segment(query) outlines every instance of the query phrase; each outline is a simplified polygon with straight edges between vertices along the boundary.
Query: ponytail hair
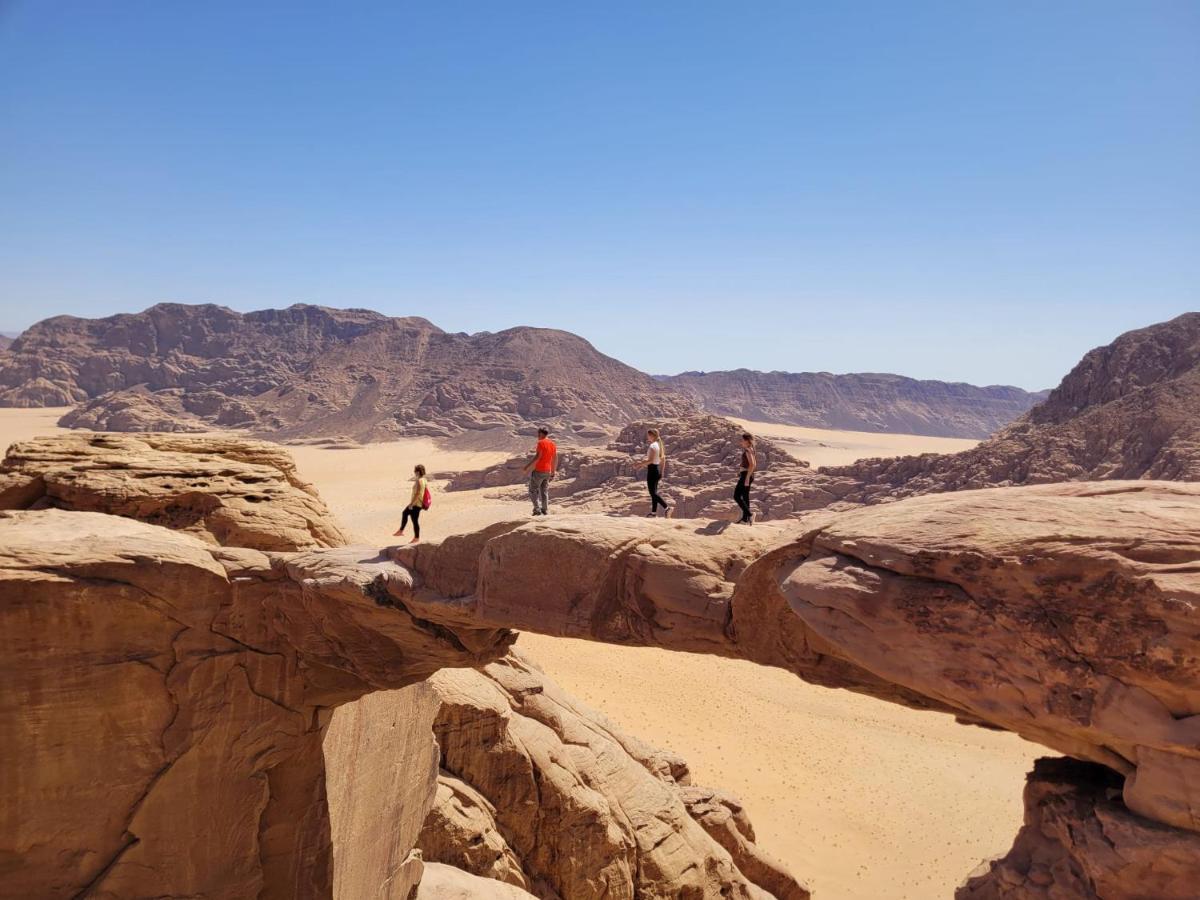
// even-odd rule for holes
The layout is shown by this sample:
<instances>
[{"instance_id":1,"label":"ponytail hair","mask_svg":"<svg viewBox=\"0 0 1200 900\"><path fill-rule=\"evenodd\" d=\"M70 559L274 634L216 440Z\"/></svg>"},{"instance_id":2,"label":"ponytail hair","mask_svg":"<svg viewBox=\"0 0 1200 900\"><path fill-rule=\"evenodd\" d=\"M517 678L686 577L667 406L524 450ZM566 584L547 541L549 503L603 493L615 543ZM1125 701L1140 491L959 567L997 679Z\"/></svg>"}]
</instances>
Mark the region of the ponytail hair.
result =
<instances>
[{"instance_id":1,"label":"ponytail hair","mask_svg":"<svg viewBox=\"0 0 1200 900\"><path fill-rule=\"evenodd\" d=\"M655 428L648 428L647 433L651 435L658 444L660 449L660 464L665 471L665 468L667 456L665 448L665 444L661 438L659 430Z\"/></svg>"}]
</instances>

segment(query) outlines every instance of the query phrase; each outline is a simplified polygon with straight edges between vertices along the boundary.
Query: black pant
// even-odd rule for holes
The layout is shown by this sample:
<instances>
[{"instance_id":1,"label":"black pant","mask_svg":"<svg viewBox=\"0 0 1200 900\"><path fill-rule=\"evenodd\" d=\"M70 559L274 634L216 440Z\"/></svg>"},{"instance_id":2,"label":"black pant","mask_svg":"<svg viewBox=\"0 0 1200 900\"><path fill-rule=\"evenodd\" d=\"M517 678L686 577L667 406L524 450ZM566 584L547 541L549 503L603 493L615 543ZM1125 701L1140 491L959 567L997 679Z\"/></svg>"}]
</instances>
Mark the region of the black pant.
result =
<instances>
[{"instance_id":1,"label":"black pant","mask_svg":"<svg viewBox=\"0 0 1200 900\"><path fill-rule=\"evenodd\" d=\"M738 481L733 494L735 500L742 512L742 521L748 521L752 518L750 499L750 490L753 484L753 476L747 477L747 472L744 470L739 473Z\"/></svg>"},{"instance_id":2,"label":"black pant","mask_svg":"<svg viewBox=\"0 0 1200 900\"><path fill-rule=\"evenodd\" d=\"M410 506L403 509L401 529L406 528L409 520L411 517L414 533L414 537L419 539L420 535L419 517L423 508Z\"/></svg>"},{"instance_id":3,"label":"black pant","mask_svg":"<svg viewBox=\"0 0 1200 900\"><path fill-rule=\"evenodd\" d=\"M665 510L669 508L667 503L658 492L658 486L662 477L660 466L656 464L651 464L647 466L647 484L652 503L652 513L656 513L659 505Z\"/></svg>"}]
</instances>

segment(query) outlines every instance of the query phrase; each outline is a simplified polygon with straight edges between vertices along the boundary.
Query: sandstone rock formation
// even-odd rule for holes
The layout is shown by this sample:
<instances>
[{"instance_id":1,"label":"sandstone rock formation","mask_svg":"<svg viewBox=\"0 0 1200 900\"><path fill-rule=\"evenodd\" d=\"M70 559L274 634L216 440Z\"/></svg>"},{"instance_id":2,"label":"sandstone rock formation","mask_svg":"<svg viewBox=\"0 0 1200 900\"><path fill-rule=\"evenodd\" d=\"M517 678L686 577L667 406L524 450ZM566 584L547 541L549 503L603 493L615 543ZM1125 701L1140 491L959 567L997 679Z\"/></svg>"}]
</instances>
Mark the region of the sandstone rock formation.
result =
<instances>
[{"instance_id":1,"label":"sandstone rock formation","mask_svg":"<svg viewBox=\"0 0 1200 900\"><path fill-rule=\"evenodd\" d=\"M1099 762L1127 775L1124 799L1133 811L1177 826L1200 830L1200 821L1180 790L1200 777L1200 680L1198 660L1200 585L1193 563L1200 558L1200 486L1157 481L1054 485L937 495L825 517L789 534L782 526L714 535L696 524L564 516L396 554L423 579L409 602L462 624L504 626L557 635L722 654L787 668L810 680L903 700L908 696L1011 731L1077 758ZM473 580L463 561L479 557Z\"/></svg>"},{"instance_id":2,"label":"sandstone rock formation","mask_svg":"<svg viewBox=\"0 0 1200 900\"><path fill-rule=\"evenodd\" d=\"M278 438L340 436L375 441L401 435L446 435L466 432L532 433L532 426L545 421L583 441L598 440L638 415L663 414L688 403L648 376L598 352L583 339L561 331L526 328L471 335L446 333L422 318L392 318L364 310L339 310L303 305L243 314L212 305L159 304L141 313L91 320L61 316L33 325L0 358L0 406L84 405L64 417L63 424L103 431L192 430L215 426L241 428Z\"/></svg>"},{"instance_id":3,"label":"sandstone rock formation","mask_svg":"<svg viewBox=\"0 0 1200 900\"><path fill-rule=\"evenodd\" d=\"M536 900L533 895L515 886L474 875L451 866L435 863L425 863L422 879L412 900L494 900Z\"/></svg>"},{"instance_id":4,"label":"sandstone rock formation","mask_svg":"<svg viewBox=\"0 0 1200 900\"><path fill-rule=\"evenodd\" d=\"M1153 898L1157 900L1190 900L1196 896L1200 865L1200 834L1162 825L1134 815L1120 801L1120 778L1104 767L1063 758L1038 760L1025 790L1025 823L1006 857L983 866L981 873L968 880L957 893L958 900L1054 900L1068 897L1083 900L1109 900L1113 898Z\"/></svg>"},{"instance_id":5,"label":"sandstone rock formation","mask_svg":"<svg viewBox=\"0 0 1200 900\"><path fill-rule=\"evenodd\" d=\"M463 867L522 885L530 871L539 897L577 897L594 874L589 865L617 845L623 860L604 874L614 897L673 898L676 884L689 884L698 897L806 896L788 874L757 851L747 822L714 826L708 806L693 819L676 788L687 768L600 723L516 657L486 676L466 669L458 680L491 692L446 696L449 671L425 682L438 668L483 665L502 656L516 635L506 629L447 624L411 606L412 572L373 549L345 547L314 492L298 480L286 452L254 441L173 436L72 435L15 446L4 467L5 502L35 508L0 512L0 742L6 748L0 775L13 789L0 823L0 892L17 896L148 896L380 897L455 896L455 891L505 888L437 868L427 884L416 838L464 851ZM520 775L470 766L471 745L473 724L490 718L521 737L545 804L538 810L509 805ZM429 812L451 772L439 784L434 722L466 763L440 757L477 786L458 781L462 799ZM509 877L470 843L487 821L485 851L516 846ZM494 704L503 684L514 707L502 717ZM596 734L591 755L579 751L581 733ZM139 517L179 527L190 535L134 520ZM572 780L557 775L572 754ZM560 844L566 820L575 845ZM464 826L455 815L481 812ZM614 845L612 828L629 832ZM539 705L552 696L554 716Z\"/></svg>"},{"instance_id":6,"label":"sandstone rock formation","mask_svg":"<svg viewBox=\"0 0 1200 900\"><path fill-rule=\"evenodd\" d=\"M1179 871L1200 872L1192 835L1200 830L1195 797L1200 790L1200 621L1194 611L1200 604L1200 485L1143 481L1064 484L935 495L836 515L826 514L800 528L778 526L713 534L696 523L568 516L508 527L396 555L418 575L410 605L420 612L429 601L453 623L500 624L549 634L729 655L786 668L819 684L844 687L910 705L956 712L964 720L1003 728L1123 776L1120 801L1078 813L1081 828L1103 832L1121 819L1125 846L1113 856L1098 839L1068 850L1117 886L1097 897L1145 897L1117 889L1142 865L1147 882L1168 881ZM1011 879L1022 864L1020 845L995 877ZM1172 850L1160 859L1138 842L1151 838Z\"/></svg>"},{"instance_id":7,"label":"sandstone rock formation","mask_svg":"<svg viewBox=\"0 0 1200 900\"><path fill-rule=\"evenodd\" d=\"M658 379L693 400L700 409L712 413L757 421L857 431L878 431L965 438L985 438L1020 416L1045 397L1047 392L1031 393L1012 386L979 387L967 384L914 379L892 374L852 374L764 372L742 369L716 372L688 372Z\"/></svg>"},{"instance_id":8,"label":"sandstone rock formation","mask_svg":"<svg viewBox=\"0 0 1200 900\"><path fill-rule=\"evenodd\" d=\"M600 714L578 704L520 654L512 653L482 670L444 669L429 680L441 704L434 726L440 748L442 769L437 804L419 843L425 857L521 887L543 898L611 897L615 900L656 897L807 898L809 892L753 844L753 830L737 802L709 789L691 787L686 763L624 734Z\"/></svg>"},{"instance_id":9,"label":"sandstone rock formation","mask_svg":"<svg viewBox=\"0 0 1200 900\"><path fill-rule=\"evenodd\" d=\"M844 510L918 495L989 487L1091 480L1149 478L1200 482L1200 312L1122 336L1111 345L1092 351L1039 406L989 440L961 453L860 460L849 466L809 469L764 438L758 441L762 469L754 484L753 503L758 519L794 518L818 509ZM715 416L689 415L656 422L632 422L604 449L566 450L562 478L550 488L563 506L582 511L621 513L649 510L642 466L645 429L652 426L662 429L671 462L662 491L680 515L728 517L732 508L732 473L736 472L738 425ZM522 481L523 456L489 469L458 474L449 485L451 490L515 485Z\"/></svg>"},{"instance_id":10,"label":"sandstone rock formation","mask_svg":"<svg viewBox=\"0 0 1200 900\"><path fill-rule=\"evenodd\" d=\"M503 629L448 629L411 616L396 592L405 573L387 560L361 561L361 553L334 560L301 554L285 559L257 551L220 549L164 528L94 512L0 511L0 745L4 746L0 777L10 788L0 813L4 890L9 896L214 896L321 897L331 891L330 840L321 743L329 709L373 690L414 684L444 665L476 665L501 656L514 636Z\"/></svg>"},{"instance_id":11,"label":"sandstone rock formation","mask_svg":"<svg viewBox=\"0 0 1200 900\"><path fill-rule=\"evenodd\" d=\"M674 514L682 517L727 516L736 508L731 497L739 465L742 428L731 421L710 415L692 415L655 422L639 421L626 426L606 448L562 449L559 476L549 487L555 503L576 511L624 514L649 511L644 464L647 427L659 428L668 452L667 474L660 492L674 507ZM756 449L759 470L755 478L752 503L758 518L766 520L791 517L840 502L840 491L853 489L854 481L816 477L806 462L798 461L768 438L757 438ZM527 476L521 471L529 456L518 456L484 470L456 473L448 485L448 490L465 490L525 484ZM511 496L523 496L520 489Z\"/></svg>"},{"instance_id":12,"label":"sandstone rock formation","mask_svg":"<svg viewBox=\"0 0 1200 900\"><path fill-rule=\"evenodd\" d=\"M1094 896L1105 900L1181 896L1180 879L1200 874L1200 570L1200 485L1146 480L1059 484L939 494L743 530L696 522L567 515L499 525L440 543L378 551L339 547L282 552L215 546L211 530L198 537L111 515L53 508L0 512L0 780L17 788L0 811L4 889L18 896L166 894L328 896L333 833L362 835L366 814L401 818L395 842L379 841L346 867L347 886L395 881L394 898L420 878L421 863L407 848L419 826L410 804L439 802L430 851L540 897L576 897L603 883L617 896L665 897L698 874L665 848L680 847L703 873L696 896L803 896L798 885L757 851L736 801L689 785L680 761L644 748L568 700L517 656L498 663L515 637L509 628L738 657L788 669L807 679L1005 729L1107 770L1042 764L1027 789L1027 823L1010 853L962 887L962 898ZM351 806L329 820L321 749L330 710L374 691L417 685L444 667L478 667L487 673L440 672L419 694L388 693L329 731L339 770L329 793ZM391 747L401 767L389 777L411 802L369 795L387 774L372 768L371 747ZM389 735L391 722L434 723L441 741L439 780L428 734ZM76 468L85 473L97 458L85 453Z\"/></svg>"},{"instance_id":13,"label":"sandstone rock formation","mask_svg":"<svg viewBox=\"0 0 1200 900\"><path fill-rule=\"evenodd\" d=\"M132 436L108 434L74 434L40 438L12 445L0 467L0 509L51 508L109 513L188 532L216 544L263 550L294 550L345 544L345 540L316 491L299 477L290 454L275 444L238 438L216 437L179 437L163 434Z\"/></svg>"},{"instance_id":14,"label":"sandstone rock formation","mask_svg":"<svg viewBox=\"0 0 1200 900\"><path fill-rule=\"evenodd\" d=\"M1200 481L1200 313L1189 313L1167 322L1127 333L1109 345L1090 351L1043 403L986 442L962 453L863 460L850 466L821 469L820 475L843 482L844 497L848 502L869 503L928 493L996 486L1090 480L1143 478Z\"/></svg>"}]
</instances>

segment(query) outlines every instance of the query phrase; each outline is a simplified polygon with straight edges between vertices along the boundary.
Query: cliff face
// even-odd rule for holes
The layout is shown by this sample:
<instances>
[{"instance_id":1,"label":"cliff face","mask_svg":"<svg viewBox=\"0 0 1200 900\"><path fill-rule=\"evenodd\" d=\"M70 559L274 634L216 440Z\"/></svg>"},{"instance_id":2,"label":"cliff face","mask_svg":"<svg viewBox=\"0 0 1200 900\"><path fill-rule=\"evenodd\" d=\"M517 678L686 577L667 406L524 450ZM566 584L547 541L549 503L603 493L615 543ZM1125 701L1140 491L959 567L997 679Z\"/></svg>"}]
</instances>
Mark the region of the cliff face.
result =
<instances>
[{"instance_id":1,"label":"cliff face","mask_svg":"<svg viewBox=\"0 0 1200 900\"><path fill-rule=\"evenodd\" d=\"M985 438L1019 417L1046 396L1046 392L1028 392L1012 386L978 387L970 384L914 379L892 374L859 373L853 374L765 372L742 369L718 372L688 372L658 380L692 399L703 411L757 421L774 422L810 427L863 431L879 431L948 437Z\"/></svg>"},{"instance_id":2,"label":"cliff face","mask_svg":"<svg viewBox=\"0 0 1200 900\"><path fill-rule=\"evenodd\" d=\"M1025 416L975 448L956 454L862 460L850 466L821 469L820 474L850 483L845 499L855 502L877 502L925 493L1019 484L1035 484L1075 480L1147 478L1200 481L1200 313L1188 313L1171 321L1125 334L1109 345L1089 352L1046 400Z\"/></svg>"},{"instance_id":3,"label":"cliff face","mask_svg":"<svg viewBox=\"0 0 1200 900\"><path fill-rule=\"evenodd\" d=\"M0 406L82 405L63 420L68 426L117 431L197 431L220 425L283 438L342 435L370 441L403 435L444 435L487 430L530 433L534 424L548 423L585 441L599 439L639 414L662 414L686 402L649 377L601 353L576 335L548 329L516 328L497 333L450 334L421 318L392 318L368 311L301 306L242 314L221 307L162 304L139 313L94 320L58 317L33 325L0 359Z\"/></svg>"}]
</instances>

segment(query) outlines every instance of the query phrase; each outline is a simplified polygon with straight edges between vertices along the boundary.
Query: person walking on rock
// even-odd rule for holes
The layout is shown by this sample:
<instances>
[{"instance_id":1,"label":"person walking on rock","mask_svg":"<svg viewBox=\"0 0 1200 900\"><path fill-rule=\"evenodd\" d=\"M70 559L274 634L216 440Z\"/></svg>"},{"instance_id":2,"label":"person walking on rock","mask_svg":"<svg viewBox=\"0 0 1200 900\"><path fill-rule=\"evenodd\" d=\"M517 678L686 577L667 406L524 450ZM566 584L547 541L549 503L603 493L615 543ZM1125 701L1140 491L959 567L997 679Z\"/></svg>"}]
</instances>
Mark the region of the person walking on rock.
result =
<instances>
[{"instance_id":1,"label":"person walking on rock","mask_svg":"<svg viewBox=\"0 0 1200 900\"><path fill-rule=\"evenodd\" d=\"M665 474L666 462L665 446L662 441L658 430L652 428L647 430L648 445L645 463L647 472L646 477L647 485L652 504L650 513L646 517L656 517L658 506L661 505L668 518L672 516L671 508L658 492L658 488L662 478Z\"/></svg>"},{"instance_id":2,"label":"person walking on rock","mask_svg":"<svg viewBox=\"0 0 1200 900\"><path fill-rule=\"evenodd\" d=\"M547 428L538 428L538 438L533 457L525 466L523 470L529 477L529 493L533 506L533 516L548 514L549 483L555 476L557 469L557 446L550 438Z\"/></svg>"},{"instance_id":3,"label":"person walking on rock","mask_svg":"<svg viewBox=\"0 0 1200 900\"><path fill-rule=\"evenodd\" d=\"M420 539L420 531L419 518L422 511L429 508L431 499L424 465L419 464L414 467L413 485L409 503L403 510L401 527L393 534L397 536L403 536L409 521L412 521L414 536L410 543L417 543Z\"/></svg>"},{"instance_id":4,"label":"person walking on rock","mask_svg":"<svg viewBox=\"0 0 1200 900\"><path fill-rule=\"evenodd\" d=\"M743 433L738 480L733 496L743 514L737 523L744 524L752 524L753 519L751 510L750 493L757 465L754 443L754 437L749 433Z\"/></svg>"}]
</instances>

